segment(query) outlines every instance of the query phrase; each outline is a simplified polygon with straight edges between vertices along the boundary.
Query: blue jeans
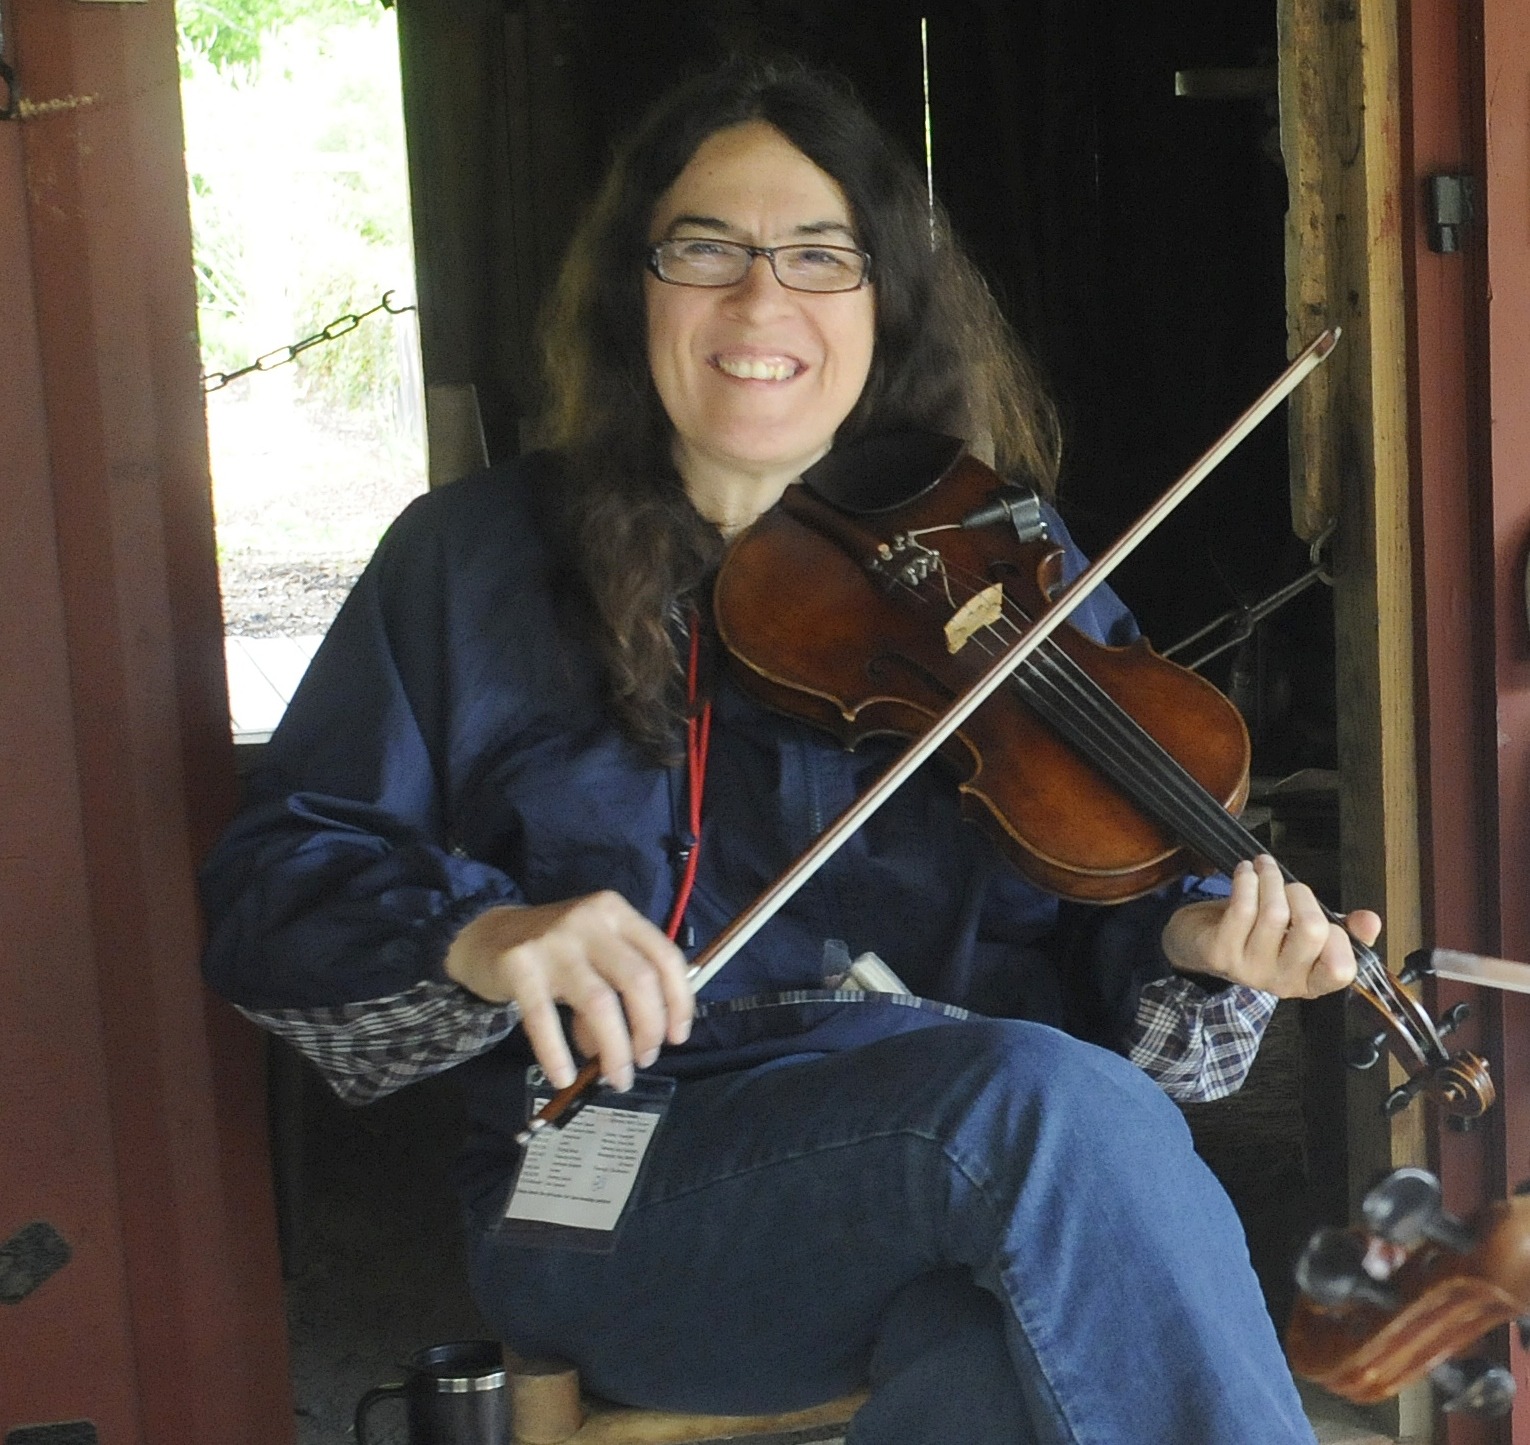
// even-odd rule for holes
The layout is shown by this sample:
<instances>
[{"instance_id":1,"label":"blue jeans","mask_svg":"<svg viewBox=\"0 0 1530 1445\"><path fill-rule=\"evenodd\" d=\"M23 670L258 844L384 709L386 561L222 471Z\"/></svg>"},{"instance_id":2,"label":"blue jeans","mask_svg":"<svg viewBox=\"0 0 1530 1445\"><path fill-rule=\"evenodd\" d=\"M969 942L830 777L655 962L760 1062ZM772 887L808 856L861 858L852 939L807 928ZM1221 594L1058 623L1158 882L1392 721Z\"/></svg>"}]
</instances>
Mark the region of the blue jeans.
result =
<instances>
[{"instance_id":1,"label":"blue jeans","mask_svg":"<svg viewBox=\"0 0 1530 1445\"><path fill-rule=\"evenodd\" d=\"M871 1384L872 1394L846 1438L861 1445L1312 1445L1312 1438L1249 1261L1241 1227L1223 1191L1196 1155L1179 1111L1144 1075L1120 1058L1036 1024L978 1019L911 1032L855 1051L680 1086L613 1255L521 1248L484 1233L472 1243L473 1290L486 1319L522 1352L572 1358L592 1392L626 1403L717 1413L753 1413L801 1408Z\"/></svg>"}]
</instances>

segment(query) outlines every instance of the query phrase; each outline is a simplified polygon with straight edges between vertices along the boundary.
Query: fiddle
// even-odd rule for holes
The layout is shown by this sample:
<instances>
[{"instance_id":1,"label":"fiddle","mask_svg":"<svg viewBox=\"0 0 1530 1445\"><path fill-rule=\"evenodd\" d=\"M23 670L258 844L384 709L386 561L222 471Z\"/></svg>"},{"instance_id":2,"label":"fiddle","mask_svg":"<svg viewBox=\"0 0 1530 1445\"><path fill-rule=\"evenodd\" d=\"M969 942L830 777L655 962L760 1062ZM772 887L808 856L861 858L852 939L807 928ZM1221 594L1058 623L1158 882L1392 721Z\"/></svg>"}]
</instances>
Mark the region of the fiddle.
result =
<instances>
[{"instance_id":1,"label":"fiddle","mask_svg":"<svg viewBox=\"0 0 1530 1445\"><path fill-rule=\"evenodd\" d=\"M952 439L915 434L879 444L892 457L910 458L916 480L935 458L939 474L887 491L858 482L853 451L829 453L835 470L807 478L736 542L721 568L714 595L717 625L742 687L767 705L832 731L850 746L877 734L920 735L1008 645L1046 616L1061 587L1062 550L1044 539L1018 540L1015 529L991 523L1013 517L1013 488ZM1268 851L1234 816L1248 794L1248 732L1234 706L1205 680L1154 653L1145 641L1110 649L1064 625L1009 674L1004 685L941 749L961 773L962 800L1026 877L1063 897L1092 902L1123 901L1191 871L1227 871ZM1426 1092L1447 1114L1468 1120L1484 1113L1496 1095L1485 1064L1474 1055L1448 1053L1440 1029L1370 947L1351 937L1357 970L1352 990L1381 1017L1383 1035L1408 1076L1384 1103L1391 1114Z\"/></svg>"},{"instance_id":2,"label":"fiddle","mask_svg":"<svg viewBox=\"0 0 1530 1445\"><path fill-rule=\"evenodd\" d=\"M693 990L704 986L910 774L939 749L1033 788L1041 771L981 755L959 731L987 700L1007 691L1038 712L1068 744L1051 748L1092 800L1105 836L1065 860L1038 827L1037 846L1015 848L1018 865L1061 894L1100 901L1133 897L1184 871L1185 850L1225 871L1266 851L1232 816L1247 791L1248 736L1234 708L1204 681L1138 647L1118 651L1124 675L1142 670L1147 682L1123 691L1155 695L1169 673L1220 721L1218 749L1200 729L1176 725L1177 708L1160 706L1156 728L1187 757L1218 751L1212 793L1079 662L1066 622L1068 615L1332 350L1339 334L1331 329L1312 341L1218 441L1078 577L1062 587L1055 558L983 560L978 568L953 569L921 537L1015 520L1024 505L1011 487L951 438L892 438L893 458L913 459L915 482L889 502L883 482L864 488L865 467L842 468L797 487L732 545L713 592L717 627L744 685L768 705L838 731L849 740L874 732L912 732L915 740L771 887L700 952L688 973ZM1388 1101L1397 1109L1422 1090L1464 1118L1485 1112L1495 1096L1484 1064L1471 1055L1449 1056L1433 1021L1391 976L1373 951L1351 939L1357 958L1356 991L1376 1008L1409 1078ZM527 1123L516 1142L564 1119L599 1076L592 1060ZM875 647L857 619L889 597L904 628L899 648ZM945 484L958 473L985 488L980 504L952 516ZM1016 846L1028 835L969 782L964 791ZM1039 812L1071 817L1078 799L1052 791ZM860 671L871 691L854 702L842 696L843 673ZM908 527L908 508L930 505L940 498L941 513ZM888 685L893 677L921 681L917 695L899 696ZM804 643L808 658L837 664L830 670L795 666ZM1006 581L1028 596L1029 614L1005 596ZM924 640L943 638L944 653Z\"/></svg>"},{"instance_id":3,"label":"fiddle","mask_svg":"<svg viewBox=\"0 0 1530 1445\"><path fill-rule=\"evenodd\" d=\"M1501 1324L1518 1320L1524 1333L1530 1311L1530 1193L1494 1202L1468 1224L1443 1211L1439 1181L1422 1169L1400 1168L1368 1192L1362 1206L1366 1227L1344 1230L1326 1226L1313 1234L1297 1263L1298 1294L1287 1329L1286 1352L1294 1372L1357 1404L1375 1404L1427 1375L1443 1393L1446 1409L1498 1415L1509 1409L1515 1392L1513 1377L1502 1366L1457 1357L1483 1334Z\"/></svg>"}]
</instances>

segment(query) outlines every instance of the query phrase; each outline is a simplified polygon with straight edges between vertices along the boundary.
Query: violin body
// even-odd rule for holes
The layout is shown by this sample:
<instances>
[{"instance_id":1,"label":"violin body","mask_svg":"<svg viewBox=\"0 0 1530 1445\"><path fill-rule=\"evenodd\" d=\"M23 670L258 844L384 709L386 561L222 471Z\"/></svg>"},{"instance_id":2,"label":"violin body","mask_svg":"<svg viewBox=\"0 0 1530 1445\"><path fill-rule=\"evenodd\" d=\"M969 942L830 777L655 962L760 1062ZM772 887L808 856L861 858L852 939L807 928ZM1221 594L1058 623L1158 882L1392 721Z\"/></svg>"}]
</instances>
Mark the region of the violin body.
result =
<instances>
[{"instance_id":1,"label":"violin body","mask_svg":"<svg viewBox=\"0 0 1530 1445\"><path fill-rule=\"evenodd\" d=\"M840 461L826 486L806 478L732 544L713 590L717 629L741 686L766 705L825 728L852 747L871 735L930 736L956 770L965 812L987 824L1017 868L1036 884L1064 898L1100 903L1125 901L1192 872L1231 871L1269 850L1236 820L1248 790L1249 736L1235 706L1204 679L1156 655L1143 640L1121 649L1100 645L1047 613L1062 584L1060 547L1024 540L1002 477L963 451L931 451L915 435L872 443L878 464L896 447L916 455L890 501L862 477L861 459ZM1369 946L1351 937L1357 967L1352 992L1374 1009L1407 1079L1386 1097L1389 1114L1424 1092L1448 1114L1471 1120L1491 1106L1495 1092L1485 1064L1471 1053L1449 1054L1435 1023ZM982 707L959 706L979 694ZM1012 648L1027 655L1007 665Z\"/></svg>"},{"instance_id":2,"label":"violin body","mask_svg":"<svg viewBox=\"0 0 1530 1445\"><path fill-rule=\"evenodd\" d=\"M992 469L965 455L930 490L895 509L859 516L831 506L806 486L790 487L782 503L733 544L714 591L717 625L742 687L765 704L828 729L852 748L870 735L921 735L992 661L1000 639L1008 642L1044 611L1061 580L1062 549L1046 540L1021 544L1009 525L962 529L951 524L985 504L1004 483ZM1132 898L1185 874L1213 868L1137 805L1032 709L1022 687L1005 687L969 718L941 751L958 771L964 809L991 829L1016 866L1035 883L1064 897L1097 903ZM1072 661L1225 808L1236 813L1248 796L1248 733L1234 705L1204 679L1156 655L1144 640L1115 649L1064 626L1049 645ZM1003 620L964 636L947 622L994 583L1002 586ZM931 570L914 585L898 575L903 558L882 556L894 538L919 538L908 558Z\"/></svg>"}]
</instances>

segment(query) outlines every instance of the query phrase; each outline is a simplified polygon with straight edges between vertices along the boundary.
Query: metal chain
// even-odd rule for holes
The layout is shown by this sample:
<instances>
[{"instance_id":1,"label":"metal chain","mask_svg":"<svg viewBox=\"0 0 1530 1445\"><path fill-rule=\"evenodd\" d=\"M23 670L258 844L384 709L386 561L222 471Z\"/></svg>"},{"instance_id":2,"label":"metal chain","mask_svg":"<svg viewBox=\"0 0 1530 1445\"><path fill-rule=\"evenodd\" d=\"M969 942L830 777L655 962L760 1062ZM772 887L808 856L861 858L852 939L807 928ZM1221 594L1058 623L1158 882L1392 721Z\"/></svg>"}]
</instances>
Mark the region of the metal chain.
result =
<instances>
[{"instance_id":1,"label":"metal chain","mask_svg":"<svg viewBox=\"0 0 1530 1445\"><path fill-rule=\"evenodd\" d=\"M379 303L362 313L345 315L331 322L320 332L284 347L266 353L247 366L231 372L213 372L203 377L204 394L211 393L252 372L266 372L293 361L304 351L321 343L333 340L356 329L362 321L380 311L395 315L417 310L415 305L396 306L392 301L394 290L385 291Z\"/></svg>"}]
</instances>

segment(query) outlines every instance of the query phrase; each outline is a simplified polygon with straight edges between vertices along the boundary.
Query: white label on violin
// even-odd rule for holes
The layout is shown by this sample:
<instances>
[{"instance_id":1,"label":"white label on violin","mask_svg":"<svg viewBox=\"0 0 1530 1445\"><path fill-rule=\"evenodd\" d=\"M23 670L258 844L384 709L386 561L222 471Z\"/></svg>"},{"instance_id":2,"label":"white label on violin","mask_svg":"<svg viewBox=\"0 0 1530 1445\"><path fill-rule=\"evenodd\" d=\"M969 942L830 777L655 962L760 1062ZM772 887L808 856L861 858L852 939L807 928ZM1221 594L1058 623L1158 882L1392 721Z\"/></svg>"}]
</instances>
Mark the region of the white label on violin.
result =
<instances>
[{"instance_id":1,"label":"white label on violin","mask_svg":"<svg viewBox=\"0 0 1530 1445\"><path fill-rule=\"evenodd\" d=\"M659 1113L591 1103L582 1108L564 1127L543 1129L529 1141L516 1183L505 1210L504 1219L555 1224L578 1229L614 1231L660 1120Z\"/></svg>"}]
</instances>

